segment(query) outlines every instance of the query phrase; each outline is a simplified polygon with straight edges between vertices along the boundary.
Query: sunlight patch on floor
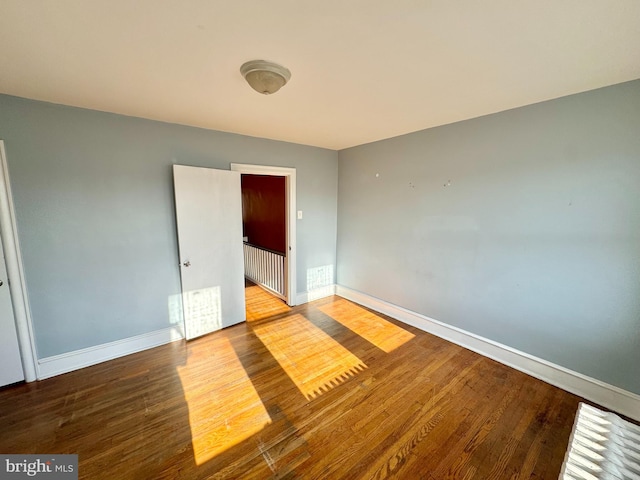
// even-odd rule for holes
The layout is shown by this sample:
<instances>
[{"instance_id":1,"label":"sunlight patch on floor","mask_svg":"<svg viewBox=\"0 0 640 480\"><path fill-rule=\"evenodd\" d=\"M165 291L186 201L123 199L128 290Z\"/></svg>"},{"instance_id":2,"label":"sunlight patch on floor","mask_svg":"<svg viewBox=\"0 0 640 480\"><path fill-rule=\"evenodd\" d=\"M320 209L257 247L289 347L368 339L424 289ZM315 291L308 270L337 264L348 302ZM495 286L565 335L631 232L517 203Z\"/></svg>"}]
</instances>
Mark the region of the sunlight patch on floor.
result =
<instances>
[{"instance_id":1,"label":"sunlight patch on floor","mask_svg":"<svg viewBox=\"0 0 640 480\"><path fill-rule=\"evenodd\" d=\"M256 285L245 286L246 316L247 321L252 321L265 319L277 315L289 312L291 309L285 302L268 293L262 288Z\"/></svg>"},{"instance_id":2,"label":"sunlight patch on floor","mask_svg":"<svg viewBox=\"0 0 640 480\"><path fill-rule=\"evenodd\" d=\"M318 309L335 320L387 353L391 352L408 341L415 337L415 335L369 311L344 299L340 299L327 305L319 306Z\"/></svg>"},{"instance_id":3,"label":"sunlight patch on floor","mask_svg":"<svg viewBox=\"0 0 640 480\"><path fill-rule=\"evenodd\" d=\"M188 407L194 458L197 465L204 463L262 430L271 420L259 396L236 354L228 338L220 334L205 348L189 348L189 354L186 364L177 368Z\"/></svg>"},{"instance_id":4,"label":"sunlight patch on floor","mask_svg":"<svg viewBox=\"0 0 640 480\"><path fill-rule=\"evenodd\" d=\"M338 385L366 368L365 364L356 356L299 313L279 320L252 326L254 332L307 399L312 399Z\"/></svg>"}]
</instances>

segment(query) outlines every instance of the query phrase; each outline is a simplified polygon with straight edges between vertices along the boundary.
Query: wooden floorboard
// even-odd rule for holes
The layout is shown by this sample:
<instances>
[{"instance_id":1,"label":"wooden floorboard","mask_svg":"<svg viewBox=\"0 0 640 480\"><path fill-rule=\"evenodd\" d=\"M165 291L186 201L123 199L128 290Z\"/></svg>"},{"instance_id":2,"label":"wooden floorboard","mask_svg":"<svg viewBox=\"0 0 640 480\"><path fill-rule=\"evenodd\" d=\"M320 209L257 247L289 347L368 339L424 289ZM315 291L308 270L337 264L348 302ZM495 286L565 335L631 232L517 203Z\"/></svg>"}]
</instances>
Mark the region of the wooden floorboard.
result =
<instances>
[{"instance_id":1,"label":"wooden floorboard","mask_svg":"<svg viewBox=\"0 0 640 480\"><path fill-rule=\"evenodd\" d=\"M292 308L248 284L248 322L187 342L181 341L35 383L16 385L0 389L0 453L78 453L81 479L269 479L370 479L399 478L432 480L449 479L557 479L580 398L475 353L335 296Z\"/></svg>"}]
</instances>

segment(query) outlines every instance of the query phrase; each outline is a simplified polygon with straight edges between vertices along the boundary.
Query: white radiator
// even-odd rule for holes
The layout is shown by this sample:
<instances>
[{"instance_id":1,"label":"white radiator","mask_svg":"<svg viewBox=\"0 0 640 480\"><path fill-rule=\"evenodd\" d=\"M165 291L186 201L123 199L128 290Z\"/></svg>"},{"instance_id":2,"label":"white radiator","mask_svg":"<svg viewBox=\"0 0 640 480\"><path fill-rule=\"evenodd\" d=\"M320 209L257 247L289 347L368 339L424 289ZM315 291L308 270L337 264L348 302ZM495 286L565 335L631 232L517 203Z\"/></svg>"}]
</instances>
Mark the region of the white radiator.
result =
<instances>
[{"instance_id":1,"label":"white radiator","mask_svg":"<svg viewBox=\"0 0 640 480\"><path fill-rule=\"evenodd\" d=\"M605 412L581 402L572 432L569 446L560 475L560 480L604 480L640 480L640 427L623 420L615 414Z\"/></svg>"},{"instance_id":2,"label":"white radiator","mask_svg":"<svg viewBox=\"0 0 640 480\"><path fill-rule=\"evenodd\" d=\"M285 255L244 243L244 268L245 276L255 283L260 285L266 288L279 297L286 300L285 281Z\"/></svg>"}]
</instances>

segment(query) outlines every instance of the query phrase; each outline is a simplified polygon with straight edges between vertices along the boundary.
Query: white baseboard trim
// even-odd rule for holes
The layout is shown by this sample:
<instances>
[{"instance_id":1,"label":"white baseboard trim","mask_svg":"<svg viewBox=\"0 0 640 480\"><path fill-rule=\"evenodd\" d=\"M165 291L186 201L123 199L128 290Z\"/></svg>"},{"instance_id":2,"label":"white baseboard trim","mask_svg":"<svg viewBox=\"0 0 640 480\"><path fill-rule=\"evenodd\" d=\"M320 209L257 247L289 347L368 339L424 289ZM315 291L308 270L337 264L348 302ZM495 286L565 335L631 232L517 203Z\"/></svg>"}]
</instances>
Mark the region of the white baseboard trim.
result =
<instances>
[{"instance_id":1,"label":"white baseboard trim","mask_svg":"<svg viewBox=\"0 0 640 480\"><path fill-rule=\"evenodd\" d=\"M544 360L499 343L433 319L344 286L336 285L336 295L367 307L480 354L600 405L636 420L640 422L640 396L620 388Z\"/></svg>"},{"instance_id":2,"label":"white baseboard trim","mask_svg":"<svg viewBox=\"0 0 640 480\"><path fill-rule=\"evenodd\" d=\"M327 286L312 290L307 292L299 293L296 297L296 305L300 305L316 300L330 296L335 294L336 290L336 284L332 284Z\"/></svg>"},{"instance_id":3,"label":"white baseboard trim","mask_svg":"<svg viewBox=\"0 0 640 480\"><path fill-rule=\"evenodd\" d=\"M39 380L66 373L113 359L169 343L184 338L178 327L169 327L164 329L108 343L45 358L38 360Z\"/></svg>"}]
</instances>

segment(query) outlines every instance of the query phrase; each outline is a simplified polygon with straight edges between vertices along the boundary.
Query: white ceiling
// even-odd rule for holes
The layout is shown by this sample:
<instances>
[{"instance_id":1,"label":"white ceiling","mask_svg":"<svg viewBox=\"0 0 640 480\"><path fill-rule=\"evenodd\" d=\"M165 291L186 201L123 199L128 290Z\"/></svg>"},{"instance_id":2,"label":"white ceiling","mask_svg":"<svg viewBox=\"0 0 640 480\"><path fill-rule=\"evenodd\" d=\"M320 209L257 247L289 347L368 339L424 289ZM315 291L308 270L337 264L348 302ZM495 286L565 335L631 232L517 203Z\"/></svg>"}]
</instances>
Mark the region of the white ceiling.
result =
<instances>
[{"instance_id":1,"label":"white ceiling","mask_svg":"<svg viewBox=\"0 0 640 480\"><path fill-rule=\"evenodd\" d=\"M0 0L0 93L164 121L336 149L356 145L634 79L640 78L640 0L325 0ZM250 89L238 72L241 65L252 58L275 61L292 70L291 82L275 95L263 96Z\"/></svg>"}]
</instances>

